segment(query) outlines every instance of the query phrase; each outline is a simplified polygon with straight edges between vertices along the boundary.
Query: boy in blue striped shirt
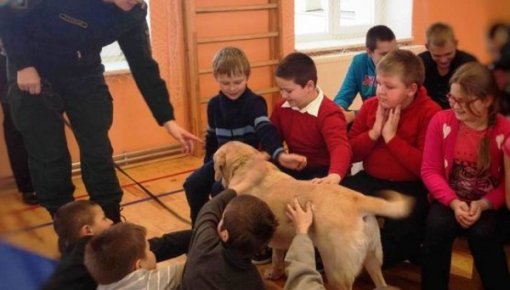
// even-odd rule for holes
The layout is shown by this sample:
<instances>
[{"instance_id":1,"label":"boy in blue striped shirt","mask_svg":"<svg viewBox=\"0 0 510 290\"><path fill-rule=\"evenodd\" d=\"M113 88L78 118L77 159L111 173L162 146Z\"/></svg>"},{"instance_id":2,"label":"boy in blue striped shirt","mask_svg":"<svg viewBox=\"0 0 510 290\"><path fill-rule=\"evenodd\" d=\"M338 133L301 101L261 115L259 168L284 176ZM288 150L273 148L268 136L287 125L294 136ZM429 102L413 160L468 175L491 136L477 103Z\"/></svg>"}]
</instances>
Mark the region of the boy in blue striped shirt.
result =
<instances>
[{"instance_id":1,"label":"boy in blue striped shirt","mask_svg":"<svg viewBox=\"0 0 510 290\"><path fill-rule=\"evenodd\" d=\"M210 193L213 197L223 189L221 185L214 180L214 167L212 156L220 146L230 141L237 140L248 144L256 148L262 147L277 164L290 169L299 170L306 166L306 158L300 155L286 153L282 145L282 141L276 129L271 123L268 117L266 100L261 96L256 94L247 87L247 83L250 73L250 64L245 54L241 49L233 47L226 47L217 52L213 59L213 74L220 87L220 92L209 100L207 111L208 125L206 139L204 165L191 174L184 183L184 188L190 209L192 223L193 225L200 209L209 199Z\"/></svg>"}]
</instances>

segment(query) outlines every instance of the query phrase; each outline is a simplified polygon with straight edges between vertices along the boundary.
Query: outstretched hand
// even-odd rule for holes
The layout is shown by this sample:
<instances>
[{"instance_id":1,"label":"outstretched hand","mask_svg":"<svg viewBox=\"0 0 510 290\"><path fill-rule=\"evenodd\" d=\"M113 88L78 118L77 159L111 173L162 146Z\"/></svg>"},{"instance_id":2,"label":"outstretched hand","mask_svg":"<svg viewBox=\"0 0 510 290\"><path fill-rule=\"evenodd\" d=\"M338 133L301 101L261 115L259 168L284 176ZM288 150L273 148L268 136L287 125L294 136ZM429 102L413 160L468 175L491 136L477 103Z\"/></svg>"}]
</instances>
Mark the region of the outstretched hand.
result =
<instances>
[{"instance_id":1,"label":"outstretched hand","mask_svg":"<svg viewBox=\"0 0 510 290\"><path fill-rule=\"evenodd\" d=\"M175 120L171 120L164 123L164 126L170 135L171 135L181 144L182 148L182 152L186 154L192 154L194 146L193 140L203 144L203 141L194 135L190 133L181 127L179 125Z\"/></svg>"},{"instance_id":2,"label":"outstretched hand","mask_svg":"<svg viewBox=\"0 0 510 290\"><path fill-rule=\"evenodd\" d=\"M292 202L287 204L285 213L290 220L293 224L295 228L297 234L307 234L310 227L313 222L313 205L311 201L307 201L304 211L299 202L296 196Z\"/></svg>"},{"instance_id":3,"label":"outstretched hand","mask_svg":"<svg viewBox=\"0 0 510 290\"><path fill-rule=\"evenodd\" d=\"M280 165L288 169L295 170L299 171L305 168L307 164L307 158L304 156L298 154L282 152L282 153L278 155L278 161Z\"/></svg>"}]
</instances>

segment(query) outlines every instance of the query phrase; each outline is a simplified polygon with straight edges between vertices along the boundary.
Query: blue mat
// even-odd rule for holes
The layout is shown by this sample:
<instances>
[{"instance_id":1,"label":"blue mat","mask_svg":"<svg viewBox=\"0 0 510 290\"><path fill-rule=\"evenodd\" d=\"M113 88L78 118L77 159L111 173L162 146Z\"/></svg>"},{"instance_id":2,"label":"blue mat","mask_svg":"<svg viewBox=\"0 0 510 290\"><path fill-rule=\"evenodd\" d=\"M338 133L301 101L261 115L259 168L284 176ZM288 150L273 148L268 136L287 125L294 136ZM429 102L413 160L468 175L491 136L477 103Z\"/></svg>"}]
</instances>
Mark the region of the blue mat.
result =
<instances>
[{"instance_id":1,"label":"blue mat","mask_svg":"<svg viewBox=\"0 0 510 290\"><path fill-rule=\"evenodd\" d=\"M39 289L42 285L49 277L56 267L57 263L58 262L39 255L13 246L8 244L4 241L0 240L0 289L11 290L26 290Z\"/></svg>"}]
</instances>

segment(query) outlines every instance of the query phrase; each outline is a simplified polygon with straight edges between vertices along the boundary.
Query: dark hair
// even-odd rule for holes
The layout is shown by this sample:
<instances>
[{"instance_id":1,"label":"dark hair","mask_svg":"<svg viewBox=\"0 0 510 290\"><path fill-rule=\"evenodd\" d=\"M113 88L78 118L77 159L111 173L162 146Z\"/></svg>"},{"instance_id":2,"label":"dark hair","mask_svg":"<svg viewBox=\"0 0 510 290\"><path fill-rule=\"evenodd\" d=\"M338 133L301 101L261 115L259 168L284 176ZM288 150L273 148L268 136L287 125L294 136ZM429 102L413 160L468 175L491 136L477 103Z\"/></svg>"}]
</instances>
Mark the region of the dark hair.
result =
<instances>
[{"instance_id":1,"label":"dark hair","mask_svg":"<svg viewBox=\"0 0 510 290\"><path fill-rule=\"evenodd\" d=\"M493 39L501 33L501 34L505 34L507 37L510 36L510 25L500 22L495 22L497 23L493 23L489 28L487 32L487 36L489 39Z\"/></svg>"},{"instance_id":2,"label":"dark hair","mask_svg":"<svg viewBox=\"0 0 510 290\"><path fill-rule=\"evenodd\" d=\"M294 52L286 56L279 64L276 70L275 75L286 80L292 80L303 88L311 79L314 83L316 87L318 78L317 75L317 70L314 61L307 55L303 53L298 52Z\"/></svg>"},{"instance_id":3,"label":"dark hair","mask_svg":"<svg viewBox=\"0 0 510 290\"><path fill-rule=\"evenodd\" d=\"M495 125L498 111L499 113L499 93L492 73L487 67L477 62L468 62L457 69L450 79L450 85L454 83L459 85L463 93L468 96L472 96L471 100L485 100L490 97L493 96L493 101L491 105L488 109L488 126L491 127ZM477 166L479 172L484 172L490 168L490 162L489 139L487 134L482 140L478 150L478 157ZM466 109L471 113L475 114L469 104Z\"/></svg>"},{"instance_id":4,"label":"dark hair","mask_svg":"<svg viewBox=\"0 0 510 290\"><path fill-rule=\"evenodd\" d=\"M396 39L395 35L392 30L388 27L384 25L379 25L371 27L367 32L366 35L366 46L369 50L374 51L377 47L377 41L392 41Z\"/></svg>"},{"instance_id":5,"label":"dark hair","mask_svg":"<svg viewBox=\"0 0 510 290\"><path fill-rule=\"evenodd\" d=\"M504 44L501 48L500 51L500 55L499 59L495 61L492 65L493 68L501 70L508 71L510 70L510 40Z\"/></svg>"},{"instance_id":6,"label":"dark hair","mask_svg":"<svg viewBox=\"0 0 510 290\"><path fill-rule=\"evenodd\" d=\"M94 221L94 214L93 207L99 207L99 205L93 201L87 200L76 200L68 203L60 207L56 212L54 216L54 229L58 237L58 244L60 252L63 252L68 246L81 238L80 232L84 225L93 225Z\"/></svg>"},{"instance_id":7,"label":"dark hair","mask_svg":"<svg viewBox=\"0 0 510 290\"><path fill-rule=\"evenodd\" d=\"M84 264L91 275L98 284L110 284L119 281L135 269L135 264L137 260L146 258L145 250L146 248L146 230L144 227L130 223L118 223L91 239L85 248Z\"/></svg>"},{"instance_id":8,"label":"dark hair","mask_svg":"<svg viewBox=\"0 0 510 290\"><path fill-rule=\"evenodd\" d=\"M416 83L418 87L422 86L425 78L425 69L422 60L412 52L408 50L401 49L399 50L394 50L385 55L376 66L376 74L385 74L398 75L399 77L406 86Z\"/></svg>"},{"instance_id":9,"label":"dark hair","mask_svg":"<svg viewBox=\"0 0 510 290\"><path fill-rule=\"evenodd\" d=\"M225 246L235 251L240 255L244 257L252 256L257 253L267 245L278 225L278 223L275 216L267 204L263 201L256 197L248 195L241 195L231 200L225 211L223 219L223 229L227 230L229 234L229 238Z\"/></svg>"}]
</instances>

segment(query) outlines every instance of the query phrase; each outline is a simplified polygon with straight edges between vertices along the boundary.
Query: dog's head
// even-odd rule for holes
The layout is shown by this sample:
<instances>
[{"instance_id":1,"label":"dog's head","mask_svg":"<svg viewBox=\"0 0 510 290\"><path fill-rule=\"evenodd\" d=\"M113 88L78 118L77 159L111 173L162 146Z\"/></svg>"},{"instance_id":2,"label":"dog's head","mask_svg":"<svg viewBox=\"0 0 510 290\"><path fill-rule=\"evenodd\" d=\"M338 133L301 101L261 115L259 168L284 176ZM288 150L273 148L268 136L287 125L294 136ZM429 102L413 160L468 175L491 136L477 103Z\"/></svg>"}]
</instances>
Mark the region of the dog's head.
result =
<instances>
[{"instance_id":1,"label":"dog's head","mask_svg":"<svg viewBox=\"0 0 510 290\"><path fill-rule=\"evenodd\" d=\"M218 181L222 180L223 185L227 188L234 178L243 178L244 174L245 173L250 170L249 165L250 162L257 158L260 153L254 147L238 141L230 141L219 148L215 153L213 157L214 161L215 176L215 180Z\"/></svg>"}]
</instances>

